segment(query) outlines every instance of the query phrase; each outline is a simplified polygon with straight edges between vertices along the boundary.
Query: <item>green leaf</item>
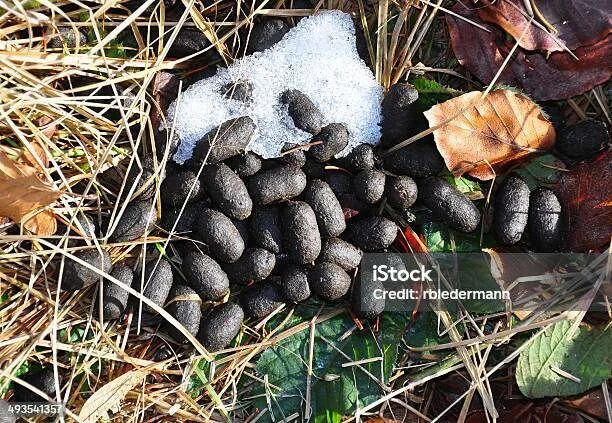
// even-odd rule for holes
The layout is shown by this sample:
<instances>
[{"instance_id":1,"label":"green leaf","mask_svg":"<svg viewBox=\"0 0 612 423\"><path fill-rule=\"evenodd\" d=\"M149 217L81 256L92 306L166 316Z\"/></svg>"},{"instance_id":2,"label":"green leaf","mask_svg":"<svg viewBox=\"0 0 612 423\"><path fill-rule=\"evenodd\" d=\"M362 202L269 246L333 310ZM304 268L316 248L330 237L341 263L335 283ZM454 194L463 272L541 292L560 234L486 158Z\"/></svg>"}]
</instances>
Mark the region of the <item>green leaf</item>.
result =
<instances>
[{"instance_id":1,"label":"green leaf","mask_svg":"<svg viewBox=\"0 0 612 423\"><path fill-rule=\"evenodd\" d=\"M536 156L522 167L515 170L525 181L529 187L532 190L542 184L556 184L559 180L562 173L562 169L566 169L564 163L551 154L546 154L544 155Z\"/></svg>"},{"instance_id":2,"label":"green leaf","mask_svg":"<svg viewBox=\"0 0 612 423\"><path fill-rule=\"evenodd\" d=\"M434 105L448 100L453 97L462 93L456 90L444 86L433 80L420 76L418 76L410 79L410 83L416 88L419 93L419 97L416 104L417 104L419 111L426 111Z\"/></svg>"},{"instance_id":3,"label":"green leaf","mask_svg":"<svg viewBox=\"0 0 612 423\"><path fill-rule=\"evenodd\" d=\"M354 327L354 322L347 314L340 315L315 326L315 333L311 395L312 420L316 422L340 422L343 416L378 399L382 393L380 386L372 377L356 366L341 367L343 363L382 356L382 360L361 364L362 367L384 383L390 376L397 357L397 350L408 317L402 313L386 313L380 316L380 329L375 337L369 329L353 331L349 336L342 336ZM297 412L303 415L305 405L303 399L306 394L307 369L309 345L309 330L305 330L293 335L276 346L268 349L262 354L257 363L257 369L260 374L266 375L270 384L269 391L273 397L270 401L274 419L279 420ZM254 404L261 409L267 408L266 399L263 395ZM256 395L266 393L262 383ZM269 413L263 417L269 421L273 419ZM338 350L342 351L349 359L340 354ZM273 387L279 387L280 391Z\"/></svg>"},{"instance_id":4,"label":"green leaf","mask_svg":"<svg viewBox=\"0 0 612 423\"><path fill-rule=\"evenodd\" d=\"M442 225L434 223L427 223L423 225L423 232L426 244L430 252L453 252L452 240L455 245L455 251L460 252L472 252L481 251L480 242L480 234L477 232L470 234L465 234L451 230Z\"/></svg>"},{"instance_id":5,"label":"green leaf","mask_svg":"<svg viewBox=\"0 0 612 423\"><path fill-rule=\"evenodd\" d=\"M516 371L516 378L520 391L526 396L532 398L538 398L550 396L563 396L580 394L612 377L612 332L609 325L602 330L589 328L582 326L571 334L571 321L563 321L555 324L531 343L519 356ZM581 380L579 382L561 374L565 372Z\"/></svg>"}]
</instances>

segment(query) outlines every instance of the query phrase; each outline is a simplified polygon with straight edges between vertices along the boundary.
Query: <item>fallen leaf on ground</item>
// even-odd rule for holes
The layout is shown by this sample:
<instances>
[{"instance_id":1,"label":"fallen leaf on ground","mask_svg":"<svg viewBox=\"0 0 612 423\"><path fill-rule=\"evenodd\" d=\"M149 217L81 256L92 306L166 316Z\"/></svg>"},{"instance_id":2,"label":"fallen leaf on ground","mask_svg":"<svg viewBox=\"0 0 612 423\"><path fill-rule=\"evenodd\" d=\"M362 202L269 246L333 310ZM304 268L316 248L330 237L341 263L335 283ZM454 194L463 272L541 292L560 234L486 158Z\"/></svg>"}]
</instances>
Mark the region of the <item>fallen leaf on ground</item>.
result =
<instances>
[{"instance_id":1,"label":"fallen leaf on ground","mask_svg":"<svg viewBox=\"0 0 612 423\"><path fill-rule=\"evenodd\" d=\"M86 423L93 423L104 419L108 419L108 412L112 410L116 411L121 402L130 390L143 381L148 373L145 370L137 369L128 372L114 379L94 392L92 396L88 398L83 405L79 414L79 419Z\"/></svg>"},{"instance_id":2,"label":"fallen leaf on ground","mask_svg":"<svg viewBox=\"0 0 612 423\"><path fill-rule=\"evenodd\" d=\"M572 171L563 173L557 187L559 193L566 208L566 215L568 231L567 238L567 246L571 251L580 252L585 252L603 247L609 244L612 234L612 201L609 194L610 186L612 186L612 152L605 152L593 162L580 164Z\"/></svg>"},{"instance_id":3,"label":"fallen leaf on ground","mask_svg":"<svg viewBox=\"0 0 612 423\"><path fill-rule=\"evenodd\" d=\"M495 90L481 100L482 92L470 92L432 107L425 114L431 128L443 124L433 132L436 144L449 170L456 176L466 173L482 180L492 179L495 175L488 164L498 173L511 163L531 153L549 150L555 142L555 131L552 125L544 116L538 106L526 97L510 90ZM456 114L460 114L448 123L442 124Z\"/></svg>"},{"instance_id":4,"label":"fallen leaf on ground","mask_svg":"<svg viewBox=\"0 0 612 423\"><path fill-rule=\"evenodd\" d=\"M578 48L573 51L578 60L566 52L551 53L548 58L539 53L519 48L496 80L497 84L503 84L520 88L536 100L556 100L565 99L581 94L597 85L604 83L610 78L612 66L612 34L594 44ZM507 34L494 25L483 22L476 11L468 9L457 3L452 10L462 16L487 28L490 32L485 31L452 15L447 15L446 19L454 53L459 63L485 84L490 84L514 45L515 41L508 41Z\"/></svg>"},{"instance_id":5,"label":"fallen leaf on ground","mask_svg":"<svg viewBox=\"0 0 612 423\"><path fill-rule=\"evenodd\" d=\"M611 32L611 20L612 0L558 0L536 1L537 8L548 24L555 29L551 34L530 21L529 15L525 9L523 0L485 0L486 7L482 7L482 2L478 6L478 14L484 21L498 25L519 42L521 47L528 50L563 51L563 45L571 50L596 43ZM536 20L545 26L536 14Z\"/></svg>"},{"instance_id":6,"label":"fallen leaf on ground","mask_svg":"<svg viewBox=\"0 0 612 423\"><path fill-rule=\"evenodd\" d=\"M27 229L40 235L50 235L56 232L56 219L50 211L44 211L35 215L24 222L25 218L35 211L48 206L52 203L61 195L60 191L54 190L52 186L44 182L38 177L36 168L28 165L12 162L5 153L0 152L0 216L6 216L19 223L23 223Z\"/></svg>"},{"instance_id":7,"label":"fallen leaf on ground","mask_svg":"<svg viewBox=\"0 0 612 423\"><path fill-rule=\"evenodd\" d=\"M607 418L607 414L604 397L601 388L597 388L577 397L563 399L563 403L571 407L582 411L599 418L604 422Z\"/></svg>"}]
</instances>

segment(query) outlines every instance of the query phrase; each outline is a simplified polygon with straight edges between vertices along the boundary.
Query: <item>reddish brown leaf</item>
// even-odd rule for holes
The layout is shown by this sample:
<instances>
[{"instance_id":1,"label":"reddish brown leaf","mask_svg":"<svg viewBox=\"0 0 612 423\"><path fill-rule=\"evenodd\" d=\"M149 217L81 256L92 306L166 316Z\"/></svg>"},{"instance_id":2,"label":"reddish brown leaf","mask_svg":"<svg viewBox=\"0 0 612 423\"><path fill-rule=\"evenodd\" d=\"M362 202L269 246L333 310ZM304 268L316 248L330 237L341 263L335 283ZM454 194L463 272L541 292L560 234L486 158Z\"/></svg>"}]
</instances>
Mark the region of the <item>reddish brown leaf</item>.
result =
<instances>
[{"instance_id":1,"label":"reddish brown leaf","mask_svg":"<svg viewBox=\"0 0 612 423\"><path fill-rule=\"evenodd\" d=\"M579 410L581 410L593 416L600 418L604 421L608 418L602 391L599 387L579 396L565 399L564 398L563 403Z\"/></svg>"},{"instance_id":2,"label":"reddish brown leaf","mask_svg":"<svg viewBox=\"0 0 612 423\"><path fill-rule=\"evenodd\" d=\"M611 33L612 21L610 13L612 9L612 0L558 0L536 1L537 7L545 19L557 32L553 34L547 32L534 24L529 23L528 13L525 9L523 0L485 0L486 7L482 7L482 0L478 5L478 15L486 22L497 24L515 39L519 41L521 47L528 50L563 51L563 44L571 50L596 43Z\"/></svg>"},{"instance_id":3,"label":"reddish brown leaf","mask_svg":"<svg viewBox=\"0 0 612 423\"><path fill-rule=\"evenodd\" d=\"M431 127L443 125L433 132L437 147L443 157L448 168L456 177L466 173L483 180L492 179L495 175L490 166L498 172L511 163L535 151L543 151L551 148L555 140L555 131L552 125L544 116L538 106L526 97L509 90L495 90L481 100L482 93L473 91L434 106L424 113ZM452 121L445 123L449 118L457 115Z\"/></svg>"},{"instance_id":4,"label":"reddish brown leaf","mask_svg":"<svg viewBox=\"0 0 612 423\"><path fill-rule=\"evenodd\" d=\"M594 44L579 48L573 51L579 60L574 59L569 53L559 52L551 54L548 59L541 54L519 48L497 79L497 83L521 88L535 100L561 100L581 94L599 84L606 82L610 77L612 66L612 34ZM486 27L490 32L480 29L469 23L450 15L446 16L453 50L459 62L485 84L491 83L515 43L508 41L506 34L495 26L485 23L474 10L469 10L458 3L452 8L455 12Z\"/></svg>"},{"instance_id":5,"label":"reddish brown leaf","mask_svg":"<svg viewBox=\"0 0 612 423\"><path fill-rule=\"evenodd\" d=\"M168 72L163 72L159 71L155 76L152 89L154 101L153 107L151 109L151 120L154 128L158 128L163 118L167 114L167 110L172 101L177 98L179 86L179 78Z\"/></svg>"},{"instance_id":6,"label":"reddish brown leaf","mask_svg":"<svg viewBox=\"0 0 612 423\"><path fill-rule=\"evenodd\" d=\"M583 252L598 249L607 245L612 237L612 199L610 199L609 191L612 184L612 152L605 152L595 162L580 164L575 170L563 174L557 187L566 207L566 217L568 224L568 246L572 251Z\"/></svg>"}]
</instances>

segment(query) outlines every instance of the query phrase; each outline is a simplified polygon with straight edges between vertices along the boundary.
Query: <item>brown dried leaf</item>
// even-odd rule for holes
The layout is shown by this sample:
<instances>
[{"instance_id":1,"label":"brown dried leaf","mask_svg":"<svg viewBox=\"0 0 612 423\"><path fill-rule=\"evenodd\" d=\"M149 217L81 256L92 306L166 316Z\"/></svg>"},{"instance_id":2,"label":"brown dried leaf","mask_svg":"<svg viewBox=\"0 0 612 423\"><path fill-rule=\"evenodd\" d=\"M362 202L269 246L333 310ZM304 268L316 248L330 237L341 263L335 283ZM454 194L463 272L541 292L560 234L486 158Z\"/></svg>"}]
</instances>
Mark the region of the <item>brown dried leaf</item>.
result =
<instances>
[{"instance_id":1,"label":"brown dried leaf","mask_svg":"<svg viewBox=\"0 0 612 423\"><path fill-rule=\"evenodd\" d=\"M598 249L609 244L612 234L612 201L609 194L612 183L612 152L605 152L594 163L582 163L574 170L563 174L557 186L558 191L566 208L566 215L568 231L567 238L568 249L577 252L585 252Z\"/></svg>"},{"instance_id":2,"label":"brown dried leaf","mask_svg":"<svg viewBox=\"0 0 612 423\"><path fill-rule=\"evenodd\" d=\"M612 21L610 13L612 9L612 0L557 0L537 1L536 5L543 17L556 31L552 34L529 22L528 14L525 9L523 0L486 0L484 8L482 1L478 5L478 14L484 21L498 25L519 42L521 47L528 50L563 51L564 45L571 50L581 47L591 45L606 37L612 30Z\"/></svg>"},{"instance_id":3,"label":"brown dried leaf","mask_svg":"<svg viewBox=\"0 0 612 423\"><path fill-rule=\"evenodd\" d=\"M519 48L502 72L497 83L521 88L535 100L556 100L565 99L581 94L597 85L605 82L610 78L612 67L612 35L608 35L594 44L578 48L573 51L578 60L565 52L552 53L548 58L537 52L532 52ZM480 29L471 24L451 15L446 16L447 23L454 53L459 63L486 84L491 82L514 45L514 41L509 42L506 34L495 26L483 22L476 11L467 9L458 3L453 7L453 11L472 21L483 25L489 32Z\"/></svg>"},{"instance_id":4,"label":"brown dried leaf","mask_svg":"<svg viewBox=\"0 0 612 423\"><path fill-rule=\"evenodd\" d=\"M24 218L31 216L32 212L48 206L60 196L62 192L54 190L52 186L42 181L37 175L36 168L28 165L16 163L9 159L5 153L0 152L0 216L10 217L14 222L24 223L27 229L42 235L48 235L55 232L56 224L53 214L49 211L38 213L25 222Z\"/></svg>"},{"instance_id":5,"label":"brown dried leaf","mask_svg":"<svg viewBox=\"0 0 612 423\"><path fill-rule=\"evenodd\" d=\"M453 116L459 115L433 132L437 147L443 157L448 168L456 177L466 173L482 180L492 179L495 175L489 164L498 172L515 161L533 152L550 149L555 142L555 131L551 123L546 119L537 105L524 96L509 90L495 90L481 100L482 92L470 92L434 106L424 113L431 128L441 124Z\"/></svg>"}]
</instances>

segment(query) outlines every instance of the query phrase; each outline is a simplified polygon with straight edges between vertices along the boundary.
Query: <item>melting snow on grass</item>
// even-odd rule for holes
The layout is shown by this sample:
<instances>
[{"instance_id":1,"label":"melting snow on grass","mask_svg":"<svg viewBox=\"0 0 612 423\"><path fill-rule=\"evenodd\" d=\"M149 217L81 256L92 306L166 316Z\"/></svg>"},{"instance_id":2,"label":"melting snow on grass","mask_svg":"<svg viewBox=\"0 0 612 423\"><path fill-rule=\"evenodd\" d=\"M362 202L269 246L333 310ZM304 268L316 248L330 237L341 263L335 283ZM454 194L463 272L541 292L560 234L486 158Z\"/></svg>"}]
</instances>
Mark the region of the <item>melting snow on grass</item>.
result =
<instances>
[{"instance_id":1,"label":"melting snow on grass","mask_svg":"<svg viewBox=\"0 0 612 423\"><path fill-rule=\"evenodd\" d=\"M266 158L278 156L283 145L287 142L302 144L309 142L312 136L296 128L287 113L287 107L280 103L280 94L287 89L297 89L307 95L325 116L325 123L340 122L347 126L350 136L346 152L361 143L376 144L380 138L381 103L383 92L370 70L358 55L355 44L355 31L351 17L340 11L329 11L301 20L297 26L289 31L281 41L268 50L256 53L238 60L229 67L219 69L215 76L196 82L181 95L179 104L173 103L170 108L168 122L172 122L176 114L175 130L182 141L174 158L179 164L190 158L196 142L210 130L229 119L247 115L255 121L258 129L247 148ZM253 99L249 104L225 98L223 86L239 80L249 80L253 86Z\"/></svg>"}]
</instances>

